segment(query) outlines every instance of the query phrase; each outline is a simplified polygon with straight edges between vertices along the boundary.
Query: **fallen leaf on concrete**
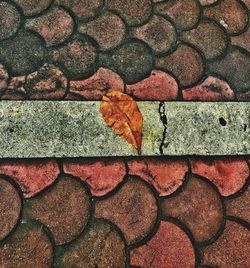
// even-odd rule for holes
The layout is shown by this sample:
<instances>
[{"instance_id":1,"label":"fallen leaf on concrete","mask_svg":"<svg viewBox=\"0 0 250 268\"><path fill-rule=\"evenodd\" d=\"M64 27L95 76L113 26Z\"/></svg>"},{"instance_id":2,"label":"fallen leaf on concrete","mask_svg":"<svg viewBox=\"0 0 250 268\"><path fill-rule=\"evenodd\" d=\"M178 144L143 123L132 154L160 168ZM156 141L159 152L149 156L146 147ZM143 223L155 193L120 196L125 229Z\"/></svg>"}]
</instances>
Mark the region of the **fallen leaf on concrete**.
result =
<instances>
[{"instance_id":1,"label":"fallen leaf on concrete","mask_svg":"<svg viewBox=\"0 0 250 268\"><path fill-rule=\"evenodd\" d=\"M131 144L137 149L140 155L142 140L142 132L143 118L141 112L140 112L136 102L129 96L121 92L117 91L111 91L105 96L103 98L102 102L100 106L100 110L107 125L111 127L117 134L121 136Z\"/></svg>"}]
</instances>

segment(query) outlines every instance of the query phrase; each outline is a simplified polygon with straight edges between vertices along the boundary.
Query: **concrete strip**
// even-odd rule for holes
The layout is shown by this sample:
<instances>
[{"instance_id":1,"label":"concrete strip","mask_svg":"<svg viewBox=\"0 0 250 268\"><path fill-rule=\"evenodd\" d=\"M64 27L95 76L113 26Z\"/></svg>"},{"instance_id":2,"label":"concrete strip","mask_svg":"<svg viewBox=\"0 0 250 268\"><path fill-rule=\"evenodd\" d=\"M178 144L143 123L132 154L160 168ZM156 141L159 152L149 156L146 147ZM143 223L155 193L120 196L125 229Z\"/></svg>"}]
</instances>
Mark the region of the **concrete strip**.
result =
<instances>
[{"instance_id":1,"label":"concrete strip","mask_svg":"<svg viewBox=\"0 0 250 268\"><path fill-rule=\"evenodd\" d=\"M25 102L11 101L1 101L0 106L0 158L7 158L65 157L120 156L138 155L136 151L132 146L117 135L105 124L99 111L100 102L74 102L30 101ZM162 104L158 102L139 102L138 104L144 118L142 155L148 156L167 155L227 155L250 154L250 105L246 103L197 103L173 102ZM221 126L220 117L222 124L226 122L226 126Z\"/></svg>"}]
</instances>

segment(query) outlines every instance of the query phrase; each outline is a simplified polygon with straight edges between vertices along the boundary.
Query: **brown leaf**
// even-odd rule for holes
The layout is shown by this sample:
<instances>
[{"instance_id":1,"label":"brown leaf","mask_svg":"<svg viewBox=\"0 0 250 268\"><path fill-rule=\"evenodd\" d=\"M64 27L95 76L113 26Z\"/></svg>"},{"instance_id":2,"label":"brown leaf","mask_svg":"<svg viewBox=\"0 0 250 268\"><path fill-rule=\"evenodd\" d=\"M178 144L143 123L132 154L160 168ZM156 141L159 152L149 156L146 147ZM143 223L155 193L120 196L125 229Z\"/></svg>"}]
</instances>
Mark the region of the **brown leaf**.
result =
<instances>
[{"instance_id":1,"label":"brown leaf","mask_svg":"<svg viewBox=\"0 0 250 268\"><path fill-rule=\"evenodd\" d=\"M135 147L138 151L140 153L142 141L142 132L143 118L141 112L140 112L136 102L129 96L121 92L117 91L110 91L107 95L103 97L103 100L100 106L100 110L103 116L104 120L117 134L121 136Z\"/></svg>"}]
</instances>

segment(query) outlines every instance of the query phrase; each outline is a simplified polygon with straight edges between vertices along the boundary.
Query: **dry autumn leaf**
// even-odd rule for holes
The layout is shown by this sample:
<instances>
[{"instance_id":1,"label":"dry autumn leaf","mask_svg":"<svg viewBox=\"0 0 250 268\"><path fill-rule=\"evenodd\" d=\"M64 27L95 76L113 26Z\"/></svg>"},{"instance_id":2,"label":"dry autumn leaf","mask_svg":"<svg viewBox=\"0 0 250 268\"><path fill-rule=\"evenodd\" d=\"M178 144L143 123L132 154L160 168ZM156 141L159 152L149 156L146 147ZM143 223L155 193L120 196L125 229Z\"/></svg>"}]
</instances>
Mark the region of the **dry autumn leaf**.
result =
<instances>
[{"instance_id":1,"label":"dry autumn leaf","mask_svg":"<svg viewBox=\"0 0 250 268\"><path fill-rule=\"evenodd\" d=\"M102 113L104 120L117 134L121 136L135 147L140 154L142 142L142 134L143 118L141 112L140 112L136 102L129 96L121 92L117 91L111 91L105 96L103 98L102 102L100 106L100 112Z\"/></svg>"}]
</instances>

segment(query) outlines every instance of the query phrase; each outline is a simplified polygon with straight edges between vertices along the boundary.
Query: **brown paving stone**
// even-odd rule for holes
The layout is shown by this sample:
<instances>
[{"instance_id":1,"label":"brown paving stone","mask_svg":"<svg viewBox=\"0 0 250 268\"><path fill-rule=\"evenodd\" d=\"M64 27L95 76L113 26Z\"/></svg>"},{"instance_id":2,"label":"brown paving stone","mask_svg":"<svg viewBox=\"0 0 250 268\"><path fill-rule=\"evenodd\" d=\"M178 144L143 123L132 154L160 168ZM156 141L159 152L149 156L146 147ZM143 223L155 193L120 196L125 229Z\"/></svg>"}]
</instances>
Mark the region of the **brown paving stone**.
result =
<instances>
[{"instance_id":1,"label":"brown paving stone","mask_svg":"<svg viewBox=\"0 0 250 268\"><path fill-rule=\"evenodd\" d=\"M184 44L180 44L177 48L172 54L162 57L158 58L156 61L156 66L162 68L166 69L170 71L179 79L181 86L185 87L190 86L194 84L200 80L203 74L204 70L203 64L203 60L199 52L195 49L188 45Z\"/></svg>"},{"instance_id":2,"label":"brown paving stone","mask_svg":"<svg viewBox=\"0 0 250 268\"><path fill-rule=\"evenodd\" d=\"M225 202L227 215L234 216L238 217L250 223L250 188L248 185L248 187L241 195L231 199L226 199Z\"/></svg>"},{"instance_id":3,"label":"brown paving stone","mask_svg":"<svg viewBox=\"0 0 250 268\"><path fill-rule=\"evenodd\" d=\"M149 74L152 69L153 65L153 58L150 49L144 44L138 40L132 40L124 44L111 54L112 53L106 53L100 54L100 65L105 66L113 70L122 76L122 77L126 83L131 84L135 83L139 81L148 74Z\"/></svg>"},{"instance_id":4,"label":"brown paving stone","mask_svg":"<svg viewBox=\"0 0 250 268\"><path fill-rule=\"evenodd\" d=\"M68 85L67 79L61 71L60 69L51 64L46 64L36 72L29 74L26 79L26 88L30 98L33 99L62 99L63 97L66 93L67 87L67 83Z\"/></svg>"},{"instance_id":5,"label":"brown paving stone","mask_svg":"<svg viewBox=\"0 0 250 268\"><path fill-rule=\"evenodd\" d=\"M20 196L16 189L11 183L4 179L0 176L0 241L4 239L13 229L17 224L18 222L21 211L22 203Z\"/></svg>"},{"instance_id":6,"label":"brown paving stone","mask_svg":"<svg viewBox=\"0 0 250 268\"><path fill-rule=\"evenodd\" d=\"M241 0L248 8L249 10L250 8L250 0Z\"/></svg>"},{"instance_id":7,"label":"brown paving stone","mask_svg":"<svg viewBox=\"0 0 250 268\"><path fill-rule=\"evenodd\" d=\"M87 223L90 215L90 200L87 192L79 180L63 175L59 179L53 187L41 195L29 201L26 206L27 217L41 221L44 224L51 230L57 245L61 245L69 242L76 238L83 230Z\"/></svg>"},{"instance_id":8,"label":"brown paving stone","mask_svg":"<svg viewBox=\"0 0 250 268\"><path fill-rule=\"evenodd\" d=\"M46 51L44 47L44 43L42 38L35 34L24 30L20 30L16 36L12 39L3 40L0 44L0 58L3 58L4 62L8 65L10 70L16 75L23 75L27 74L36 70L43 65L43 61L46 54Z\"/></svg>"},{"instance_id":9,"label":"brown paving stone","mask_svg":"<svg viewBox=\"0 0 250 268\"><path fill-rule=\"evenodd\" d=\"M26 83L26 76L19 76L11 78L8 84L7 88L4 92L4 93L1 97L2 100L23 100L27 98L26 93L25 85Z\"/></svg>"},{"instance_id":10,"label":"brown paving stone","mask_svg":"<svg viewBox=\"0 0 250 268\"><path fill-rule=\"evenodd\" d=\"M60 7L52 7L46 14L35 18L30 19L26 21L25 26L28 30L29 29L33 30L37 32L45 39L47 46L50 46L57 45L63 42L70 36L72 32L74 27L74 23L72 18L69 13L62 8Z\"/></svg>"},{"instance_id":11,"label":"brown paving stone","mask_svg":"<svg viewBox=\"0 0 250 268\"><path fill-rule=\"evenodd\" d=\"M24 14L27 16L31 16L36 15L40 13L46 9L47 9L51 2L51 0L14 0L23 10Z\"/></svg>"},{"instance_id":12,"label":"brown paving stone","mask_svg":"<svg viewBox=\"0 0 250 268\"><path fill-rule=\"evenodd\" d=\"M182 39L187 42L189 42L195 45L200 49L202 50L205 56L208 60L215 58L221 55L226 50L228 43L227 35L226 34L223 28L218 25L215 21L205 19L195 28L189 31L186 31L182 33Z\"/></svg>"},{"instance_id":13,"label":"brown paving stone","mask_svg":"<svg viewBox=\"0 0 250 268\"><path fill-rule=\"evenodd\" d=\"M5 92L3 91L7 88L9 76L7 71L4 66L0 63L0 93Z\"/></svg>"},{"instance_id":14,"label":"brown paving stone","mask_svg":"<svg viewBox=\"0 0 250 268\"><path fill-rule=\"evenodd\" d=\"M60 64L65 68L66 68L67 72L71 79L80 79L83 77L92 73L94 68L97 54L96 49L90 41L85 38L86 37L81 36L71 41L65 45L55 49L52 56L54 61Z\"/></svg>"},{"instance_id":15,"label":"brown paving stone","mask_svg":"<svg viewBox=\"0 0 250 268\"><path fill-rule=\"evenodd\" d=\"M96 201L95 214L96 218L101 218L108 219L119 227L123 233L125 237L128 244L131 244L139 241L145 237L152 229L156 221L157 215L157 203L151 190L140 180L134 177L129 177L125 184L121 187L116 194L104 200Z\"/></svg>"},{"instance_id":16,"label":"brown paving stone","mask_svg":"<svg viewBox=\"0 0 250 268\"><path fill-rule=\"evenodd\" d=\"M105 50L114 48L115 47L119 45L123 40L125 36L126 30L125 24L123 22L120 17L115 14L111 12L107 11L100 16L95 20L91 21L88 23L84 23L80 24L78 30L82 33L87 34L94 38L98 43L101 49Z\"/></svg>"},{"instance_id":17,"label":"brown paving stone","mask_svg":"<svg viewBox=\"0 0 250 268\"><path fill-rule=\"evenodd\" d=\"M125 163L120 160L111 160L107 161L103 160L97 161L80 161L68 160L64 162L64 172L69 173L73 175L78 177L87 183L90 189L92 194L96 196L101 196L105 195L110 192L116 188L118 184L122 182L126 174Z\"/></svg>"},{"instance_id":18,"label":"brown paving stone","mask_svg":"<svg viewBox=\"0 0 250 268\"><path fill-rule=\"evenodd\" d=\"M245 32L237 36L233 36L231 37L231 41L233 45L237 45L249 51L247 52L250 52L250 41L249 43L250 37L250 28L247 28L249 29Z\"/></svg>"},{"instance_id":19,"label":"brown paving stone","mask_svg":"<svg viewBox=\"0 0 250 268\"><path fill-rule=\"evenodd\" d=\"M175 45L177 38L176 30L171 22L164 18L163 17L154 15L150 20L149 22L142 26L132 29L132 36L133 36L146 42L152 49L156 54L163 53L168 51Z\"/></svg>"},{"instance_id":20,"label":"brown paving stone","mask_svg":"<svg viewBox=\"0 0 250 268\"><path fill-rule=\"evenodd\" d=\"M173 77L166 73L162 71L157 70L153 70L148 78L146 78L143 80L135 84L129 85L126 86L126 93L127 93L136 97L142 100L155 100L159 101L176 100L178 95L178 85L176 81Z\"/></svg>"},{"instance_id":21,"label":"brown paving stone","mask_svg":"<svg viewBox=\"0 0 250 268\"><path fill-rule=\"evenodd\" d=\"M1 24L0 31L0 40L8 38L15 34L19 27L20 23L20 15L17 9L11 4L7 2L3 1L1 1L0 4L0 26Z\"/></svg>"},{"instance_id":22,"label":"brown paving stone","mask_svg":"<svg viewBox=\"0 0 250 268\"><path fill-rule=\"evenodd\" d=\"M199 0L200 4L203 6L205 6L213 4L217 2L218 1L220 0Z\"/></svg>"},{"instance_id":23,"label":"brown paving stone","mask_svg":"<svg viewBox=\"0 0 250 268\"><path fill-rule=\"evenodd\" d=\"M164 1L157 4L156 4L155 8L156 12L157 13L168 16L173 19L173 20L178 28L183 29L183 30L192 28L199 20L200 16L200 9L198 4L196 0L167 0L169 1Z\"/></svg>"},{"instance_id":24,"label":"brown paving stone","mask_svg":"<svg viewBox=\"0 0 250 268\"><path fill-rule=\"evenodd\" d=\"M203 256L202 261L203 265L204 264L210 265L214 267L227 268L246 268L250 267L250 257L249 259L250 251L250 246L249 248L250 240L250 233L248 229L237 223L232 221L227 221L225 228L222 234L217 241L206 247L202 249Z\"/></svg>"},{"instance_id":25,"label":"brown paving stone","mask_svg":"<svg viewBox=\"0 0 250 268\"><path fill-rule=\"evenodd\" d=\"M215 77L210 76L200 84L191 88L188 88L182 91L183 99L186 100L209 101L222 101L235 100L235 95L231 88L230 87L226 82Z\"/></svg>"},{"instance_id":26,"label":"brown paving stone","mask_svg":"<svg viewBox=\"0 0 250 268\"><path fill-rule=\"evenodd\" d=\"M240 1L234 0L222 0L217 2L217 4L210 7L205 8L204 11L204 15L211 18L215 19L225 27L229 34L238 34L242 31L244 30L247 25L248 21L248 17L247 10L241 3Z\"/></svg>"},{"instance_id":27,"label":"brown paving stone","mask_svg":"<svg viewBox=\"0 0 250 268\"><path fill-rule=\"evenodd\" d=\"M152 239L144 245L138 248L131 250L130 255L132 265L135 265L135 267L151 268L170 267L176 267L195 268L195 253L191 242L185 232L182 231L178 226L173 223L165 221L161 221L159 229Z\"/></svg>"},{"instance_id":28,"label":"brown paving stone","mask_svg":"<svg viewBox=\"0 0 250 268\"><path fill-rule=\"evenodd\" d=\"M209 64L209 70L226 78L238 94L245 93L250 87L249 72L250 74L250 54L246 50L240 49L237 47L232 46L229 49L225 57L217 60Z\"/></svg>"},{"instance_id":29,"label":"brown paving stone","mask_svg":"<svg viewBox=\"0 0 250 268\"><path fill-rule=\"evenodd\" d=\"M98 70L94 75L87 79L82 80L78 81L71 81L70 84L70 92L74 94L78 95L88 100L101 100L103 96L107 94L109 90L115 90L123 92L124 90L124 83L120 76L114 72L106 68L101 68L98 69Z\"/></svg>"},{"instance_id":30,"label":"brown paving stone","mask_svg":"<svg viewBox=\"0 0 250 268\"><path fill-rule=\"evenodd\" d=\"M189 180L186 186L178 195L171 198L165 199L162 204L162 210L164 215L170 216L178 219L182 222L189 228L193 235L196 241L201 242L206 241L210 239L217 233L221 226L223 217L223 211L222 204L220 200L219 196L215 190L206 182L193 176Z\"/></svg>"},{"instance_id":31,"label":"brown paving stone","mask_svg":"<svg viewBox=\"0 0 250 268\"><path fill-rule=\"evenodd\" d=\"M128 25L133 26L145 23L146 21L150 16L152 11L152 7L151 2L150 0L107 0L107 5L109 9L117 11L120 15L127 23Z\"/></svg>"},{"instance_id":32,"label":"brown paving stone","mask_svg":"<svg viewBox=\"0 0 250 268\"><path fill-rule=\"evenodd\" d=\"M27 161L21 159L17 161L11 160L2 160L0 163L0 173L4 174L11 177L19 184L22 190L25 197L30 197L34 195L42 190L52 184L59 174L60 171L56 161L50 160L38 160L40 161L32 160Z\"/></svg>"},{"instance_id":33,"label":"brown paving stone","mask_svg":"<svg viewBox=\"0 0 250 268\"><path fill-rule=\"evenodd\" d=\"M102 220L95 220L91 224L90 228L69 247L56 261L56 267L67 268L92 268L96 267L101 268L121 268L126 267L126 258L125 247L124 242L115 228L108 223Z\"/></svg>"},{"instance_id":34,"label":"brown paving stone","mask_svg":"<svg viewBox=\"0 0 250 268\"><path fill-rule=\"evenodd\" d=\"M200 175L205 177L210 180L214 184L215 184L220 192L224 196L228 196L233 194L237 192L242 188L246 181L249 175L249 169L247 164L245 160L239 159L235 159L221 160L216 159L212 160L191 160L192 172Z\"/></svg>"},{"instance_id":35,"label":"brown paving stone","mask_svg":"<svg viewBox=\"0 0 250 268\"><path fill-rule=\"evenodd\" d=\"M165 196L169 195L177 190L183 183L185 175L188 170L188 167L186 161L180 160L172 161L174 160L166 160L152 159L154 158L148 159L147 158L143 160L134 160L128 161L129 175L135 175L139 176L143 179L149 183L153 185L160 195L161 196Z\"/></svg>"},{"instance_id":36,"label":"brown paving stone","mask_svg":"<svg viewBox=\"0 0 250 268\"><path fill-rule=\"evenodd\" d=\"M67 8L72 10L72 12L76 15L78 19L83 20L85 20L94 17L103 5L104 4L104 0L59 0L55 0L56 3L63 6L67 7Z\"/></svg>"},{"instance_id":37,"label":"brown paving stone","mask_svg":"<svg viewBox=\"0 0 250 268\"><path fill-rule=\"evenodd\" d=\"M10 268L35 268L33 267L45 268L52 267L53 263L53 247L46 232L44 231L44 227L40 225L28 222L30 223L22 223L6 243L0 247L0 253L1 267Z\"/></svg>"}]
</instances>

